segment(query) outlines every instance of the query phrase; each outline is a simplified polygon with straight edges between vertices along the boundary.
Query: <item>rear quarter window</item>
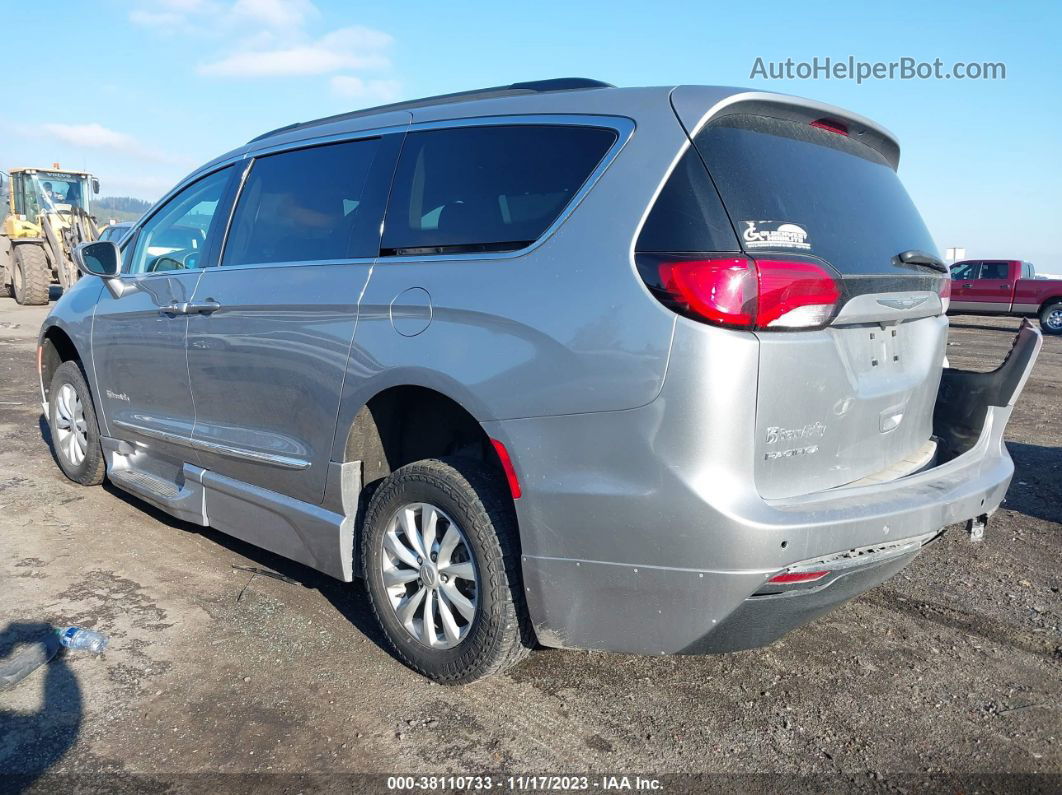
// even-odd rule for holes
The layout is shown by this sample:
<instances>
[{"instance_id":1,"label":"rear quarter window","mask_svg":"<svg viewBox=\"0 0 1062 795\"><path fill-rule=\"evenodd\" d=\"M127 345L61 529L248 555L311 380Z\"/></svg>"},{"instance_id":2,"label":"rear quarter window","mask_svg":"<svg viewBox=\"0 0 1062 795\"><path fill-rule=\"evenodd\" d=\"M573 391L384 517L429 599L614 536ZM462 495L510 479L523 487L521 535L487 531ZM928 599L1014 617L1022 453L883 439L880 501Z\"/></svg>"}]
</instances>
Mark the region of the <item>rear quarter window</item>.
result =
<instances>
[{"instance_id":1,"label":"rear quarter window","mask_svg":"<svg viewBox=\"0 0 1062 795\"><path fill-rule=\"evenodd\" d=\"M381 252L383 256L460 252L516 250L534 242L559 217L616 140L618 134L612 129L576 126L524 125L508 126L459 127L410 133L407 137L399 160L385 221Z\"/></svg>"}]
</instances>

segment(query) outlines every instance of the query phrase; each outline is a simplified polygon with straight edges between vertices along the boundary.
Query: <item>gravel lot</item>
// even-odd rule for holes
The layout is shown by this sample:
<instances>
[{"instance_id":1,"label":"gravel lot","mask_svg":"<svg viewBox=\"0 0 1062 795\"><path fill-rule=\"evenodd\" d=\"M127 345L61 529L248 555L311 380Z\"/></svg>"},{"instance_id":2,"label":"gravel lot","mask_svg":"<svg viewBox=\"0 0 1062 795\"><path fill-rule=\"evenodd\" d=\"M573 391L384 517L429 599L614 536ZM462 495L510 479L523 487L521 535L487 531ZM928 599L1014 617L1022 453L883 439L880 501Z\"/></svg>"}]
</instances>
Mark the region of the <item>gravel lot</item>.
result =
<instances>
[{"instance_id":1,"label":"gravel lot","mask_svg":"<svg viewBox=\"0 0 1062 795\"><path fill-rule=\"evenodd\" d=\"M0 659L44 623L100 628L113 639L105 656L62 655L0 698L0 771L31 774L19 783L51 791L71 774L100 789L250 789L269 783L297 792L367 781L341 773L469 773L788 774L793 777L711 778L719 786L772 789L797 780L807 788L950 787L938 774L1062 773L1062 557L1062 338L1049 338L1006 434L1018 469L1007 501L993 519L982 544L970 544L957 526L895 579L769 648L725 656L653 658L541 650L509 675L455 690L430 684L396 662L383 647L360 586L344 584L214 532L177 522L110 487L85 489L65 480L51 458L36 385L33 345L46 308L19 308L9 299L0 299ZM955 317L948 351L953 366L990 370L1004 357L1018 324L1017 320ZM1062 779L989 779L988 789L1062 788ZM322 778L201 777L207 772L325 774ZM291 583L236 568L261 567L293 578Z\"/></svg>"}]
</instances>

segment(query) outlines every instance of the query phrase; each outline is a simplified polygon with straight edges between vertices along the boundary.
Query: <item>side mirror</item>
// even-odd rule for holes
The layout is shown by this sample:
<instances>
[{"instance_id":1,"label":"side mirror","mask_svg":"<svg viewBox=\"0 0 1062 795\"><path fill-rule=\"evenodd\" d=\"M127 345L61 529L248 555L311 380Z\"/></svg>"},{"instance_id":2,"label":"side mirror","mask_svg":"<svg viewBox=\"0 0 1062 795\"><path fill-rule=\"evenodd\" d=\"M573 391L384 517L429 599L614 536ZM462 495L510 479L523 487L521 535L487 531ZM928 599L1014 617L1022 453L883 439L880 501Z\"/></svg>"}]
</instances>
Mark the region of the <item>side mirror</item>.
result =
<instances>
[{"instance_id":1,"label":"side mirror","mask_svg":"<svg viewBox=\"0 0 1062 795\"><path fill-rule=\"evenodd\" d=\"M100 183L98 179L94 177L92 180L92 189L94 194L100 194Z\"/></svg>"},{"instance_id":2,"label":"side mirror","mask_svg":"<svg viewBox=\"0 0 1062 795\"><path fill-rule=\"evenodd\" d=\"M113 297L117 299L128 293L138 290L135 284L121 280L118 276L121 264L121 255L117 244L112 241L98 241L89 243L83 243L76 247L73 254L76 265L83 274L101 277Z\"/></svg>"},{"instance_id":3,"label":"side mirror","mask_svg":"<svg viewBox=\"0 0 1062 795\"><path fill-rule=\"evenodd\" d=\"M99 241L76 246L74 253L74 259L80 271L87 275L94 275L106 278L117 276L121 262L119 249L112 241Z\"/></svg>"}]
</instances>

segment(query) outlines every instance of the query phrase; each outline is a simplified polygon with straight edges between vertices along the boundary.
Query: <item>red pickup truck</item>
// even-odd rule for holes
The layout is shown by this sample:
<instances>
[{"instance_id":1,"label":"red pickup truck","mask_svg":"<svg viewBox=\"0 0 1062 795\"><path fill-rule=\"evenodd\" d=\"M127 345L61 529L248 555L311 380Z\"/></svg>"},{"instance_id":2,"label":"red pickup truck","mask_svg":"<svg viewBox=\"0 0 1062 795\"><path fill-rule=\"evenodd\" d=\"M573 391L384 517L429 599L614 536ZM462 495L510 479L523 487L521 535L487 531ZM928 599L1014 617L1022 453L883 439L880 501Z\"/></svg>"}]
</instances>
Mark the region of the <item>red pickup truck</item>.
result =
<instances>
[{"instance_id":1,"label":"red pickup truck","mask_svg":"<svg viewBox=\"0 0 1062 795\"><path fill-rule=\"evenodd\" d=\"M952 290L949 314L989 314L1019 316L1038 315L1044 334L1062 334L1062 279L1037 278L1032 263L1015 260L965 260L951 265Z\"/></svg>"}]
</instances>

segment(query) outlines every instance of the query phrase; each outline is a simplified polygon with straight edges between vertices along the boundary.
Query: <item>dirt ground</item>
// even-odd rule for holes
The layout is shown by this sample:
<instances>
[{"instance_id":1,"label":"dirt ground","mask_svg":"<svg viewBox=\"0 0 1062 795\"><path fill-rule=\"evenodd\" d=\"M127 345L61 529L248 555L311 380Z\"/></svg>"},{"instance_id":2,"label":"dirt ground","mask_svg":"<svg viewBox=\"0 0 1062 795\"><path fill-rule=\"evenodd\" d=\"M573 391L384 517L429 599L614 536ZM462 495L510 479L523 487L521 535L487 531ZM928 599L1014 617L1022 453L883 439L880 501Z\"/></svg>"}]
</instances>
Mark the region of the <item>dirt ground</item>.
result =
<instances>
[{"instance_id":1,"label":"dirt ground","mask_svg":"<svg viewBox=\"0 0 1062 795\"><path fill-rule=\"evenodd\" d=\"M541 649L508 675L457 689L433 685L403 667L385 650L359 584L344 584L220 534L177 522L111 487L83 488L65 480L51 458L36 382L33 345L46 308L20 308L0 298L0 659L46 624L90 626L111 635L105 655L63 654L0 697L0 771L27 775L0 783L50 792L64 782L102 790L290 789L386 787L386 778L365 779L353 774L510 773L592 774L591 790L605 786L598 774L774 774L757 778L723 777L696 780L741 790L801 782L809 788L952 789L948 775L1062 773L1062 338L1049 338L1007 432L1017 471L1006 502L976 545L956 526L898 577L769 648L724 656L651 658ZM991 370L1006 354L1018 320L955 317L948 350L953 366ZM1059 778L991 778L986 789L1062 788ZM293 578L291 583L236 568L259 567ZM667 789L691 788L693 779L666 779Z\"/></svg>"}]
</instances>

